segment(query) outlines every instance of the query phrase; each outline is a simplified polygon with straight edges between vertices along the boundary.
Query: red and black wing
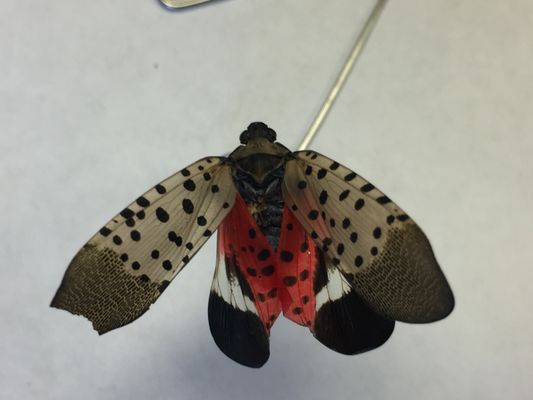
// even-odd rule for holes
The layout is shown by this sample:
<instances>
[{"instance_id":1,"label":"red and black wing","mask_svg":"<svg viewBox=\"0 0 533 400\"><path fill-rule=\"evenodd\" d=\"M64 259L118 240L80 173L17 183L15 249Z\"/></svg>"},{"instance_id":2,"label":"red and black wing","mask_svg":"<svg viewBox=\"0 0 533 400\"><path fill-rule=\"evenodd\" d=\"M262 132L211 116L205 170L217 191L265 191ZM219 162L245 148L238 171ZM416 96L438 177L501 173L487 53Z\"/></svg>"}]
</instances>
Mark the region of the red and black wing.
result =
<instances>
[{"instance_id":1,"label":"red and black wing","mask_svg":"<svg viewBox=\"0 0 533 400\"><path fill-rule=\"evenodd\" d=\"M237 195L234 207L220 226L218 233L218 258L209 301L208 314L211 333L218 347L230 358L244 365L257 368L263 365L269 359L269 340L270 328L280 312L279 290L276 272L277 266L275 253L253 219L240 195Z\"/></svg>"},{"instance_id":2,"label":"red and black wing","mask_svg":"<svg viewBox=\"0 0 533 400\"><path fill-rule=\"evenodd\" d=\"M283 198L307 232L311 234L317 245L324 249L325 256L336 268L364 302L374 310L386 318L408 322L423 323L442 319L450 313L454 306L453 294L436 260L428 240L420 228L388 197L367 181L354 172L334 161L315 152L293 152L294 158L286 163L283 184Z\"/></svg>"},{"instance_id":3,"label":"red and black wing","mask_svg":"<svg viewBox=\"0 0 533 400\"><path fill-rule=\"evenodd\" d=\"M306 232L293 213L285 206L278 253L279 263L278 273L280 281L282 303L284 315L296 323L309 327L313 335L322 343L331 349L344 354L355 354L373 349L383 344L392 334L394 327L394 321L381 316L368 307L355 292L341 272L331 261L324 248L317 247L311 235Z\"/></svg>"}]
</instances>

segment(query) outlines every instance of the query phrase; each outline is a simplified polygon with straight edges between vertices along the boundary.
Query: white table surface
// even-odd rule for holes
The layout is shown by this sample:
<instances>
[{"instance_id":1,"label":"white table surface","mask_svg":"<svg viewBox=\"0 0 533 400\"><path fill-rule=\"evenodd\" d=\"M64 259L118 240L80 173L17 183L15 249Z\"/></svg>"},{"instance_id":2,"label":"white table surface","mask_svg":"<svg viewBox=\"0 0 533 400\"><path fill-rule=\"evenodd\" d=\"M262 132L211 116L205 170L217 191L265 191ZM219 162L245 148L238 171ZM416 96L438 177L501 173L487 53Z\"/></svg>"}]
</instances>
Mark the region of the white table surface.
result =
<instances>
[{"instance_id":1,"label":"white table surface","mask_svg":"<svg viewBox=\"0 0 533 400\"><path fill-rule=\"evenodd\" d=\"M253 120L267 121L283 144L295 148L322 100L373 2L369 1L273 0L224 0L183 12L168 12L153 0L128 2L55 0L3 0L0 4L0 251L1 273L0 308L0 399L21 399L528 399L533 389L533 131L533 4L529 1L390 1L359 63L312 148L352 167L392 197L424 228L458 300L452 316L438 323L417 326L399 323L390 341L375 351L352 357L336 354L318 343L305 329L280 318L272 331L270 361L260 370L247 369L231 361L219 351L209 334L206 309L215 256L214 239L208 243L145 316L132 324L99 337L85 319L47 307L73 254L101 225L143 191L200 156L225 154L237 146L239 133Z\"/></svg>"}]
</instances>

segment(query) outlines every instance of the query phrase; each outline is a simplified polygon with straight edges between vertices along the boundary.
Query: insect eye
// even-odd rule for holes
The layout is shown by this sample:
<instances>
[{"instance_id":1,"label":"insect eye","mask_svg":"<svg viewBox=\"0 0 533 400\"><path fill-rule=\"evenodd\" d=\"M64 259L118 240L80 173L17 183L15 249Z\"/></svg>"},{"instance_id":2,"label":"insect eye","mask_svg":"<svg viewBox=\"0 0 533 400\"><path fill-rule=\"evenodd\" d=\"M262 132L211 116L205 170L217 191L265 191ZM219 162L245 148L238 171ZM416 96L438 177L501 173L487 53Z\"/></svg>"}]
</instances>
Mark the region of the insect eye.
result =
<instances>
[{"instance_id":1,"label":"insect eye","mask_svg":"<svg viewBox=\"0 0 533 400\"><path fill-rule=\"evenodd\" d=\"M247 144L250 138L250 133L247 129L246 131L243 131L240 136L240 143L243 144Z\"/></svg>"}]
</instances>

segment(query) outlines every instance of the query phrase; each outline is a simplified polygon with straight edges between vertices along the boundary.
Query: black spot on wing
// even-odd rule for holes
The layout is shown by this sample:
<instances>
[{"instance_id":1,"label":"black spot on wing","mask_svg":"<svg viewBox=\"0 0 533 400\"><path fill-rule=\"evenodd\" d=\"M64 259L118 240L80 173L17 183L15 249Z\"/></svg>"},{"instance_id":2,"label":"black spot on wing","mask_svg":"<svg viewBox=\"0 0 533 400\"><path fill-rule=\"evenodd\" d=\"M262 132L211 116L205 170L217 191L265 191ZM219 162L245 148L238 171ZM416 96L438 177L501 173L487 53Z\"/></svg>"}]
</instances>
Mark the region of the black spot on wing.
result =
<instances>
[{"instance_id":1,"label":"black spot on wing","mask_svg":"<svg viewBox=\"0 0 533 400\"><path fill-rule=\"evenodd\" d=\"M320 342L329 348L340 353L351 355L371 350L378 347L387 341L394 329L395 322L381 316L373 311L356 295L353 290L338 299L327 302L320 307L315 316L314 335Z\"/></svg>"},{"instance_id":2,"label":"black spot on wing","mask_svg":"<svg viewBox=\"0 0 533 400\"><path fill-rule=\"evenodd\" d=\"M324 255L321 249L317 247L316 252L316 263L314 272L313 283L313 290L316 296L328 283L327 269Z\"/></svg>"}]
</instances>

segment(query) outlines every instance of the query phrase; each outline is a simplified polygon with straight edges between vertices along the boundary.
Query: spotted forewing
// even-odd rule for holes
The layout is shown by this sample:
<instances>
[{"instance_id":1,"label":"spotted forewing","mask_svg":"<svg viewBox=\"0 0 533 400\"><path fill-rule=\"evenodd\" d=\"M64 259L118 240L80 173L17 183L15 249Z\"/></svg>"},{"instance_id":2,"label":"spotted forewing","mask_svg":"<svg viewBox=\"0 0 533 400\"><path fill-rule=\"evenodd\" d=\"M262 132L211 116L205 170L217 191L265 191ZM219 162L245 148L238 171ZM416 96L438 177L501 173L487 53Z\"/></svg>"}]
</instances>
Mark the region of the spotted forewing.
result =
<instances>
[{"instance_id":1,"label":"spotted forewing","mask_svg":"<svg viewBox=\"0 0 533 400\"><path fill-rule=\"evenodd\" d=\"M261 367L269 358L269 335L279 314L307 328L323 344L340 353L355 354L378 347L392 334L396 320L408 322L429 322L444 318L454 307L453 295L425 235L409 216L388 197L359 175L336 162L313 151L293 152L275 141L275 132L262 123L253 123L241 136L242 145L227 157L204 158L168 178L141 196L108 222L73 258L51 305L87 317L100 334L127 324L143 314L213 233L219 227L217 259L208 308L210 330L217 345L229 358L251 367Z\"/></svg>"},{"instance_id":2,"label":"spotted forewing","mask_svg":"<svg viewBox=\"0 0 533 400\"><path fill-rule=\"evenodd\" d=\"M236 192L231 177L231 168L224 164L224 158L213 157L200 160L165 180L141 196L109 221L99 232L95 234L73 259L52 302L52 306L86 317L91 320L95 329L101 334L129 323L143 314L208 239L233 206Z\"/></svg>"}]
</instances>

